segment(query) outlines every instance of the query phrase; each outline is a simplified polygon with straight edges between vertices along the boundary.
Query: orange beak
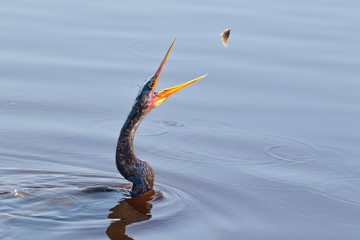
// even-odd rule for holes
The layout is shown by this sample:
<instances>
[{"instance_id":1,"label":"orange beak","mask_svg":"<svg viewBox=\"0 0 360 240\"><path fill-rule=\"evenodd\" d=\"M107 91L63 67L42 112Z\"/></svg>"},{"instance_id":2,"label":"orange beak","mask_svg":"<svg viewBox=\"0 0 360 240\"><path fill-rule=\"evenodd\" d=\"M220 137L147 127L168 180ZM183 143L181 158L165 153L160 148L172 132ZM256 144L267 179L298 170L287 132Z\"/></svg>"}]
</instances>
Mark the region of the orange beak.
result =
<instances>
[{"instance_id":1,"label":"orange beak","mask_svg":"<svg viewBox=\"0 0 360 240\"><path fill-rule=\"evenodd\" d=\"M207 74L182 84L172 87L163 90L158 93L154 93L154 96L152 100L152 107L155 107L159 105L165 101L168 97L178 91L195 82L207 76ZM156 86L161 72L166 61L169 55L176 40L177 39L175 39L170 47L163 60L154 76L156 79L154 86L154 90Z\"/></svg>"},{"instance_id":2,"label":"orange beak","mask_svg":"<svg viewBox=\"0 0 360 240\"><path fill-rule=\"evenodd\" d=\"M154 108L155 107L159 105L165 101L168 97L178 91L195 82L207 76L207 74L205 74L205 75L187 82L173 87L167 88L163 90L158 93L155 93L155 97L153 101Z\"/></svg>"}]
</instances>

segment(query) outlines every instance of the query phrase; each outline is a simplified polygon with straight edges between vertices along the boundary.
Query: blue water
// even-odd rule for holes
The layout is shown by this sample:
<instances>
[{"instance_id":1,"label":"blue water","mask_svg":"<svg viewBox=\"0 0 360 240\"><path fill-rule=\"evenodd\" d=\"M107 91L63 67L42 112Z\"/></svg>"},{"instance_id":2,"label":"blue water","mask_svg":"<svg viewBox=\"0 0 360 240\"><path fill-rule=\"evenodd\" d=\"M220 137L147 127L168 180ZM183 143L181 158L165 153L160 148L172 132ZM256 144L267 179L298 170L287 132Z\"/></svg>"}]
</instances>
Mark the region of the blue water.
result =
<instances>
[{"instance_id":1,"label":"blue water","mask_svg":"<svg viewBox=\"0 0 360 240\"><path fill-rule=\"evenodd\" d=\"M359 3L355 1L316 0L294 1L157 1L84 1L4 0L0 9L0 239L278 239L340 239L355 240L360 238L360 152L359 147L360 137L360 26ZM170 97L166 102L152 111L141 124L135 139L135 153L150 163L155 171L155 195L133 200L127 192L131 186L116 170L114 157L117 138L142 82L155 72L175 36L177 40L159 80L158 90L179 84L208 73L207 77ZM220 33L227 28L232 29L227 47L222 46Z\"/></svg>"}]
</instances>

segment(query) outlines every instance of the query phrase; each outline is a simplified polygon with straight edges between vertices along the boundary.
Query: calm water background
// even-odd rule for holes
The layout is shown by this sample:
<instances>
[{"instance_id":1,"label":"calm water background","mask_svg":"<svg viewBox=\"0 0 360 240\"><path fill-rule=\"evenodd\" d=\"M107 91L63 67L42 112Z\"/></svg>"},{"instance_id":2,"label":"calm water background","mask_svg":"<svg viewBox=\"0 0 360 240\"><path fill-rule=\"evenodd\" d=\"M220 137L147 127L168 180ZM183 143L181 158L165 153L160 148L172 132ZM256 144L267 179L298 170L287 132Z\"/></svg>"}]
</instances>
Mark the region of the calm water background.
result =
<instances>
[{"instance_id":1,"label":"calm water background","mask_svg":"<svg viewBox=\"0 0 360 240\"><path fill-rule=\"evenodd\" d=\"M360 234L360 93L360 26L359 1L350 0L260 1L135 1L3 0L0 9L0 239L314 239L360 239ZM126 190L131 186L116 172L114 156L117 137L142 82L156 70L175 36L177 40L157 86L159 90L187 81L206 73L206 78L178 93L148 115L140 126L135 139L136 154L154 166L156 174L156 195L147 198L131 199ZM229 47L222 46L219 33L230 27Z\"/></svg>"}]
</instances>

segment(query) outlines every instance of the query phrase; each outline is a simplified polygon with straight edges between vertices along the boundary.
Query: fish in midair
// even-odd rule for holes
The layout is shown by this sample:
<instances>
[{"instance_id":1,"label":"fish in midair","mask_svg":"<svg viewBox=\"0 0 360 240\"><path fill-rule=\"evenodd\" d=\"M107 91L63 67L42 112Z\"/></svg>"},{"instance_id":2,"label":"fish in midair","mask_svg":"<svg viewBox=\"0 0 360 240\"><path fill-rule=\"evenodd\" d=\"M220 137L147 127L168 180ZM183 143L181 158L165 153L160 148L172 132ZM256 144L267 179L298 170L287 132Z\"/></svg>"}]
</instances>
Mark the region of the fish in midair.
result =
<instances>
[{"instance_id":1,"label":"fish in midair","mask_svg":"<svg viewBox=\"0 0 360 240\"><path fill-rule=\"evenodd\" d=\"M230 29L228 29L224 30L221 34L222 38L222 42L225 47L226 47L228 46L227 41L230 35Z\"/></svg>"}]
</instances>

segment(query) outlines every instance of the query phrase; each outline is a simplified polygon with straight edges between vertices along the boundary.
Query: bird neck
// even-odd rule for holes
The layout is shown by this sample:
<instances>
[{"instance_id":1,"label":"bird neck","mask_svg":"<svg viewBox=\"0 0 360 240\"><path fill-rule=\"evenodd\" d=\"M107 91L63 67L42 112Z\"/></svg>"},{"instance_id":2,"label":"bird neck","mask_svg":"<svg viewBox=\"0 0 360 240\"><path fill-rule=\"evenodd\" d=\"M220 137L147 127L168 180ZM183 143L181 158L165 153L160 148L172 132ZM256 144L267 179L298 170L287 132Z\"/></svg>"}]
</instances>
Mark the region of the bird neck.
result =
<instances>
[{"instance_id":1,"label":"bird neck","mask_svg":"<svg viewBox=\"0 0 360 240\"><path fill-rule=\"evenodd\" d=\"M149 190L153 188L154 182L154 172L150 165L145 161L138 159L135 155L133 147L133 142L136 131L138 127L142 120L150 110L149 108L138 106L140 105L135 104L126 121L123 127L122 127L118 141L116 155L116 164L117 168L123 177L133 183L133 185L130 193L133 196L137 196L141 195Z\"/></svg>"},{"instance_id":2,"label":"bird neck","mask_svg":"<svg viewBox=\"0 0 360 240\"><path fill-rule=\"evenodd\" d=\"M140 107L135 104L123 126L121 130L117 145L117 151L116 156L117 164L123 165L123 167L128 167L135 164L138 160L135 155L134 151L133 144L135 133L139 125L143 119L149 111Z\"/></svg>"}]
</instances>

